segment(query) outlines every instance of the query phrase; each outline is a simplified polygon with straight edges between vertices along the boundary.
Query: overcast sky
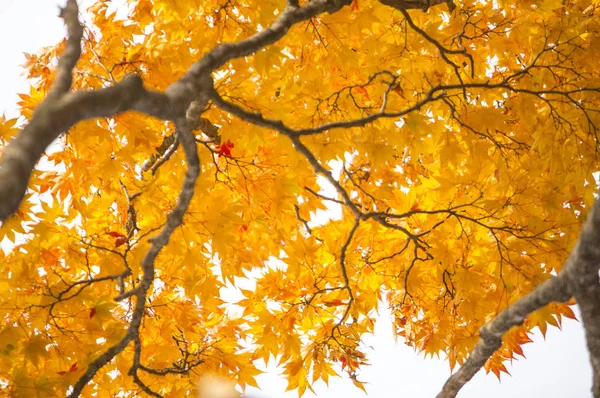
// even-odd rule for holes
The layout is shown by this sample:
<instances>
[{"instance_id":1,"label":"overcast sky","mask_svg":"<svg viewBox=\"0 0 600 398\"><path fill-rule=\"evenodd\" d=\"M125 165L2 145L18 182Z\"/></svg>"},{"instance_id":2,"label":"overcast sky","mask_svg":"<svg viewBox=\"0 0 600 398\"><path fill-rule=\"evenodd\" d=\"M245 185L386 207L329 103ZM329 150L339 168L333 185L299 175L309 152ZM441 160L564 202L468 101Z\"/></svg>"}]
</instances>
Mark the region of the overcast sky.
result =
<instances>
[{"instance_id":1,"label":"overcast sky","mask_svg":"<svg viewBox=\"0 0 600 398\"><path fill-rule=\"evenodd\" d=\"M584 341L583 329L578 322L565 320L562 331L549 327L545 342L540 333L533 335L534 342L523 347L527 358L506 365L512 376L505 375L500 384L493 374L479 373L458 396L462 398L480 398L583 397L591 397L591 371ZM62 22L57 18L59 1L53 0L0 0L0 35L3 39L0 43L0 115L16 116L17 92L28 92L28 86L21 75L20 65L24 62L23 52L30 53L43 46L54 44L64 36ZM399 341L395 342L392 332L389 312L381 311L375 334L365 339L365 344L373 348L368 352L371 365L361 371L359 379L368 382L367 389L370 397L382 398L395 397L422 398L435 397L450 373L447 362L437 359L424 359ZM318 398L360 398L366 396L363 392L355 388L347 378L330 379L329 387L319 383L316 388ZM298 396L296 392L285 392L286 382L278 376L279 370L271 369L267 375L258 376L262 391L258 396L266 398L290 398ZM94 0L84 0L84 4L90 4Z\"/></svg>"}]
</instances>

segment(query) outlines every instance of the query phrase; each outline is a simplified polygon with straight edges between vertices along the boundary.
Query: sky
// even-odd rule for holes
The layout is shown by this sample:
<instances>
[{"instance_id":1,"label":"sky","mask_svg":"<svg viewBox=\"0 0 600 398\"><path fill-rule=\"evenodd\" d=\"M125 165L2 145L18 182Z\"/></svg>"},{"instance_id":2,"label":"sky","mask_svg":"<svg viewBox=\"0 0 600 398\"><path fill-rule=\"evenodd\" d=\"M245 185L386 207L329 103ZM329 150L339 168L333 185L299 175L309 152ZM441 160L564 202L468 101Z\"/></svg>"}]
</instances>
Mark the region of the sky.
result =
<instances>
[{"instance_id":1,"label":"sky","mask_svg":"<svg viewBox=\"0 0 600 398\"><path fill-rule=\"evenodd\" d=\"M580 323L566 319L561 330L549 327L545 340L539 331L532 336L533 342L523 347L526 358L506 364L512 376L504 375L500 383L493 374L486 375L481 370L459 394L458 398L494 398L569 397L586 398L592 396L590 392L592 373L585 345L583 329ZM401 340L395 341L392 330L389 311L382 309L377 320L375 334L364 339L365 346L372 348L368 351L370 366L363 367L358 380L366 381L368 396L379 398L424 398L435 397L450 374L449 364L442 359L424 358L403 344ZM19 66L25 62L24 52L31 53L44 46L53 45L65 35L61 19L57 18L59 5L63 5L63 1L49 0L0 0L0 60L0 113L12 117L16 116L18 93L28 92L28 85ZM257 377L262 391L250 391L253 398L287 398L298 397L295 391L285 393L286 381L278 375L282 370L270 367L267 374ZM318 398L363 398L366 394L352 385L348 377L331 379L329 385L317 384L315 388ZM79 0L80 5L90 5L94 0ZM304 397L312 397L311 392Z\"/></svg>"}]
</instances>

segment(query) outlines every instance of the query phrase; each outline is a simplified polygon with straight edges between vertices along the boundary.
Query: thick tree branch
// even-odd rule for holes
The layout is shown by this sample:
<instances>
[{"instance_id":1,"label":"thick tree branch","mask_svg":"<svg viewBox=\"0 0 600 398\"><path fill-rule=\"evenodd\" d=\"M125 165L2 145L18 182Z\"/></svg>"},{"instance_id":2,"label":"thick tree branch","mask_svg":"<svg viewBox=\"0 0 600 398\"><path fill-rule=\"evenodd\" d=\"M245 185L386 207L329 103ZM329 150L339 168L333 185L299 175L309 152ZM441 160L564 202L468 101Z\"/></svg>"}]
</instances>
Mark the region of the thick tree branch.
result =
<instances>
[{"instance_id":1,"label":"thick tree branch","mask_svg":"<svg viewBox=\"0 0 600 398\"><path fill-rule=\"evenodd\" d=\"M592 393L594 397L600 397L600 285L598 276L600 265L600 205L598 199L588 215L588 219L582 229L577 247L579 254L576 263L571 264L566 271L574 285L574 296L580 308L581 312L592 369L593 378L592 383Z\"/></svg>"},{"instance_id":2,"label":"thick tree branch","mask_svg":"<svg viewBox=\"0 0 600 398\"><path fill-rule=\"evenodd\" d=\"M29 178L35 165L45 150L62 132L66 131L77 122L88 119L111 116L131 108L132 104L145 92L141 79L135 75L130 75L115 86L96 91L71 92L61 96L57 93L47 99L38 106L31 121L8 145L0 161L0 220L4 220L15 212L24 196Z\"/></svg>"},{"instance_id":3,"label":"thick tree branch","mask_svg":"<svg viewBox=\"0 0 600 398\"><path fill-rule=\"evenodd\" d=\"M600 321L600 286L596 276L593 282L594 276L589 275L589 282L586 287L579 285L575 293L575 297L581 311L581 316L583 323L592 370L592 393L593 397L600 397Z\"/></svg>"},{"instance_id":4,"label":"thick tree branch","mask_svg":"<svg viewBox=\"0 0 600 398\"><path fill-rule=\"evenodd\" d=\"M67 27L68 33L68 37L65 52L59 61L55 81L53 87L49 94L49 97L66 93L71 88L72 80L72 71L81 54L81 42L83 35L83 26L79 23L78 16L78 7L75 0L69 0L64 8L61 9L60 16L64 21Z\"/></svg>"},{"instance_id":5,"label":"thick tree branch","mask_svg":"<svg viewBox=\"0 0 600 398\"><path fill-rule=\"evenodd\" d=\"M453 12L456 6L452 0L379 0L381 3L394 8L401 11L411 9L417 9L426 12L430 7L441 4L446 3L450 12Z\"/></svg>"}]
</instances>

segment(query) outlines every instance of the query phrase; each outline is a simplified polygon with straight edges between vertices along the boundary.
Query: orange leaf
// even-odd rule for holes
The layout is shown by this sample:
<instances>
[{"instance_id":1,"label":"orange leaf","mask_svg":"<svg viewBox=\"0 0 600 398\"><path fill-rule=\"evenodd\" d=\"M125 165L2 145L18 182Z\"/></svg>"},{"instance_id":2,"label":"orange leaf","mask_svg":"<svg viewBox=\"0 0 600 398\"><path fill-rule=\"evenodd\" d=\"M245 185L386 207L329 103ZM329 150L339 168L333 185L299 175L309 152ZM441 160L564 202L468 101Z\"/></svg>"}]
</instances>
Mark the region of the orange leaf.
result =
<instances>
[{"instance_id":1,"label":"orange leaf","mask_svg":"<svg viewBox=\"0 0 600 398\"><path fill-rule=\"evenodd\" d=\"M341 306L346 304L341 300L339 299L332 299L334 300L326 301L323 303L328 307L337 306Z\"/></svg>"}]
</instances>

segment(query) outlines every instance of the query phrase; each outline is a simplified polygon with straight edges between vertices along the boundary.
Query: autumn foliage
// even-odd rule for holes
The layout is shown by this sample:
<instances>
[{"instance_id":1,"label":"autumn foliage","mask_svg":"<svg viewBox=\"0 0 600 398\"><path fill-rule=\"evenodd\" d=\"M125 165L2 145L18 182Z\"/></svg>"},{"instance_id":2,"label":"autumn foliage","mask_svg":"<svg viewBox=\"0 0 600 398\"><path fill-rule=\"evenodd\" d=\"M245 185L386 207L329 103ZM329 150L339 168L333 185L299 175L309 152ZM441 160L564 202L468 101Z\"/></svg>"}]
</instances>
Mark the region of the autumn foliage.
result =
<instances>
[{"instance_id":1,"label":"autumn foliage","mask_svg":"<svg viewBox=\"0 0 600 398\"><path fill-rule=\"evenodd\" d=\"M314 382L347 372L358 388L364 388L360 372L370 353L360 340L373 330L378 307L390 306L397 335L424 354L445 354L452 368L462 364L479 339L478 328L560 270L574 244L598 186L592 174L599 171L597 134L600 123L600 69L600 28L597 3L590 0L459 1L451 13L446 3L424 8L400 1L168 0L132 0L116 11L109 1L98 0L83 16L82 53L73 70L72 90L102 90L135 73L147 89L163 92L213 49L221 47L224 61L211 70L212 83L189 125L199 160L199 176L191 182L193 195L183 213L179 212L181 181L190 177L190 144L181 140L175 119L152 117L138 109L77 122L46 150L28 182L28 190L17 212L3 221L0 237L0 392L12 396L66 396L79 381L84 396L184 396L194 390L198 373L216 373L235 380L241 387L254 386L263 361L279 363L292 388L302 395ZM21 96L19 120L0 118L0 145L7 147L49 92L56 77L56 63L68 46L67 40L27 56L25 66L32 89ZM486 362L485 369L500 376L507 360L521 356L532 329L559 326L563 317L574 318L568 302L547 305L504 334L502 347ZM228 59L220 44L246 42L249 48ZM252 40L257 31L265 37L289 22L289 30L269 41ZM173 227L165 241L154 236Z\"/></svg>"}]
</instances>

